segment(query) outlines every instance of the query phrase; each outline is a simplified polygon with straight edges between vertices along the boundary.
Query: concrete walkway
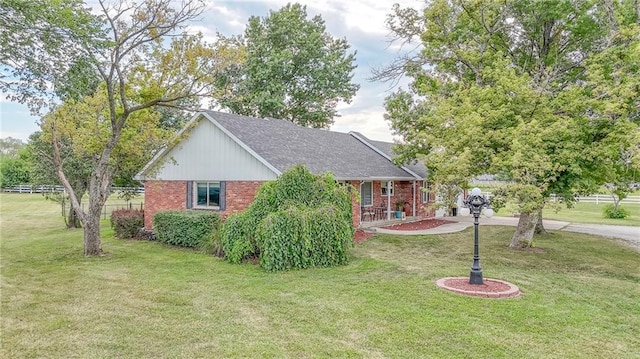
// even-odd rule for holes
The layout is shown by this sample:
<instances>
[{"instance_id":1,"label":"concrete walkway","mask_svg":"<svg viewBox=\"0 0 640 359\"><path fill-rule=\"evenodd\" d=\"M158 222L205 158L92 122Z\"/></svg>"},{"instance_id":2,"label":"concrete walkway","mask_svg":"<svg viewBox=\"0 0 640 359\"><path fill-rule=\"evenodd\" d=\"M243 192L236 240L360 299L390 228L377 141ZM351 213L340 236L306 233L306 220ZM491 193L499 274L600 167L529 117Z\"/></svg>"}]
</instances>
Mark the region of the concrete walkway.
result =
<instances>
[{"instance_id":1,"label":"concrete walkway","mask_svg":"<svg viewBox=\"0 0 640 359\"><path fill-rule=\"evenodd\" d=\"M640 227L591 224L572 223L568 222L551 220L543 220L545 228L549 230L560 230L572 232L576 232L623 240L640 252ZM451 221L455 221L455 223L446 224L431 229L407 231L405 230L392 230L381 228L375 228L376 233L384 233L406 235L442 234L459 232L469 227L473 226L473 216L462 217L461 216L441 218ZM518 218L514 217L492 217L492 218L480 217L480 225L490 225L517 226Z\"/></svg>"}]
</instances>

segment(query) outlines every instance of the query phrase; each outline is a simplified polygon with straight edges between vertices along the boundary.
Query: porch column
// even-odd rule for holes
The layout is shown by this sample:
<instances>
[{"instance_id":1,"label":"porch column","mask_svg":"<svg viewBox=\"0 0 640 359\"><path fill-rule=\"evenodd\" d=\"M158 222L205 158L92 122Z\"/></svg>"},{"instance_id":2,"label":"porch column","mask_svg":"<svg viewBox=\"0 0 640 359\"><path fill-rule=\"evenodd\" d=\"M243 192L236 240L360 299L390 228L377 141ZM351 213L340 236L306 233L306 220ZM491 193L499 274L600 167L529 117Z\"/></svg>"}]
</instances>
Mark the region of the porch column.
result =
<instances>
[{"instance_id":1,"label":"porch column","mask_svg":"<svg viewBox=\"0 0 640 359\"><path fill-rule=\"evenodd\" d=\"M387 184L387 221L390 221L391 219L391 197L390 193L391 183L393 181L389 181L388 179Z\"/></svg>"},{"instance_id":2,"label":"porch column","mask_svg":"<svg viewBox=\"0 0 640 359\"><path fill-rule=\"evenodd\" d=\"M416 187L416 182L414 179L412 186L413 186L412 211L412 216L416 217Z\"/></svg>"}]
</instances>

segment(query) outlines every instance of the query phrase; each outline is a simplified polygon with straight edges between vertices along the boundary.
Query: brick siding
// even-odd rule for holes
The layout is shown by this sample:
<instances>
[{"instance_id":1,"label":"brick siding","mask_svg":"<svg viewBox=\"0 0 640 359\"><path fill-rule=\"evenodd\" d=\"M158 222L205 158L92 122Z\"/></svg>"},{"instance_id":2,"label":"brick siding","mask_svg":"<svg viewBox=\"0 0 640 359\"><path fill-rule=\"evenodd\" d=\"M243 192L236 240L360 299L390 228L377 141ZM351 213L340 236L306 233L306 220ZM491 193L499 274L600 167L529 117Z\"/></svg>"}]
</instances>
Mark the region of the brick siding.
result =
<instances>
[{"instance_id":1,"label":"brick siding","mask_svg":"<svg viewBox=\"0 0 640 359\"><path fill-rule=\"evenodd\" d=\"M144 225L146 229L153 229L153 217L157 212L165 210L186 210L187 181L147 181L144 183L145 189Z\"/></svg>"}]
</instances>

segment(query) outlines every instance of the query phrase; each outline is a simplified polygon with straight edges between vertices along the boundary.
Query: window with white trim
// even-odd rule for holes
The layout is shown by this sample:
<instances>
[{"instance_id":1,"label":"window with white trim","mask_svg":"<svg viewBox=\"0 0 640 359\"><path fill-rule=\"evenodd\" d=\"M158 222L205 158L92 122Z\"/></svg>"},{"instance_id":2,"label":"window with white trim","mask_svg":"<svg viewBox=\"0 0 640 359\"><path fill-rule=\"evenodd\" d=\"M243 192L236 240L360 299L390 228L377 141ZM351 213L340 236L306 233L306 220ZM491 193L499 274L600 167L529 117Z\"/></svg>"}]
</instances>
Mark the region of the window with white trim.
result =
<instances>
[{"instance_id":1,"label":"window with white trim","mask_svg":"<svg viewBox=\"0 0 640 359\"><path fill-rule=\"evenodd\" d=\"M394 182L392 181L381 181L381 195L386 196L389 194L392 196L394 195Z\"/></svg>"},{"instance_id":2,"label":"window with white trim","mask_svg":"<svg viewBox=\"0 0 640 359\"><path fill-rule=\"evenodd\" d=\"M421 199L422 203L429 203L430 194L431 190L431 183L428 183L427 181L426 186L427 187L422 187L420 188L421 194ZM423 182L423 186L425 183L425 182Z\"/></svg>"},{"instance_id":3,"label":"window with white trim","mask_svg":"<svg viewBox=\"0 0 640 359\"><path fill-rule=\"evenodd\" d=\"M194 207L199 208L220 209L220 182L194 182Z\"/></svg>"},{"instance_id":4,"label":"window with white trim","mask_svg":"<svg viewBox=\"0 0 640 359\"><path fill-rule=\"evenodd\" d=\"M372 206L373 202L373 189L372 182L370 181L366 181L361 183L360 190L361 202L361 206Z\"/></svg>"}]
</instances>

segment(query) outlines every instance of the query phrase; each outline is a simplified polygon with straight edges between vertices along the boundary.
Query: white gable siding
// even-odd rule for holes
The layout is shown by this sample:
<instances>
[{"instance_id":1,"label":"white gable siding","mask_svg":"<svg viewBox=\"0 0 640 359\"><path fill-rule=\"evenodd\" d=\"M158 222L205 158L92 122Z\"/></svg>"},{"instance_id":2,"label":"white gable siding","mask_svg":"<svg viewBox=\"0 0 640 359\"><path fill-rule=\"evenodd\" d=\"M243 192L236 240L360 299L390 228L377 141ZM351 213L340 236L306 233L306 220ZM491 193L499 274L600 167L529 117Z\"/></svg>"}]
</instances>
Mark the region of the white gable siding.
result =
<instances>
[{"instance_id":1,"label":"white gable siding","mask_svg":"<svg viewBox=\"0 0 640 359\"><path fill-rule=\"evenodd\" d=\"M153 176L148 176L147 179L167 180L232 180L253 181L272 180L276 178L276 174L208 120L202 118L181 143L164 156L164 166Z\"/></svg>"}]
</instances>

